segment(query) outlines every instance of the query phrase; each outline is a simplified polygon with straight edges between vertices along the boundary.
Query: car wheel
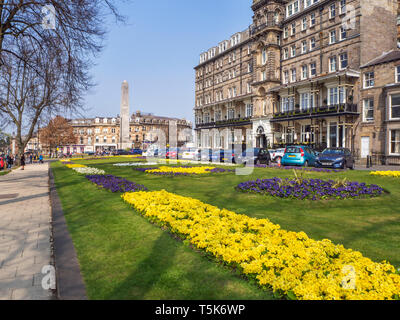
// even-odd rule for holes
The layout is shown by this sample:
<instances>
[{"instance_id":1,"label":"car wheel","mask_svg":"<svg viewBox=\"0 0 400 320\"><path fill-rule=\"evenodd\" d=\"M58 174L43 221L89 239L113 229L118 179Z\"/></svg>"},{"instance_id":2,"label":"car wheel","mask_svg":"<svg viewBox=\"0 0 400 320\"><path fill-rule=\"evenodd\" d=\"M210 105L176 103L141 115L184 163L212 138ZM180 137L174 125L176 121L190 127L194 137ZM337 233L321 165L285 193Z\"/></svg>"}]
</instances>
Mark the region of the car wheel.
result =
<instances>
[{"instance_id":1,"label":"car wheel","mask_svg":"<svg viewBox=\"0 0 400 320\"><path fill-rule=\"evenodd\" d=\"M304 167L308 168L306 167L309 167L309 162L307 161L305 161L304 166Z\"/></svg>"},{"instance_id":2,"label":"car wheel","mask_svg":"<svg viewBox=\"0 0 400 320\"><path fill-rule=\"evenodd\" d=\"M341 167L342 170L344 170L347 166L346 162L344 161Z\"/></svg>"},{"instance_id":3,"label":"car wheel","mask_svg":"<svg viewBox=\"0 0 400 320\"><path fill-rule=\"evenodd\" d=\"M354 160L351 166L350 165L350 170L355 170L355 164Z\"/></svg>"},{"instance_id":4,"label":"car wheel","mask_svg":"<svg viewBox=\"0 0 400 320\"><path fill-rule=\"evenodd\" d=\"M260 160L257 159L256 161L256 165L260 165L261 164Z\"/></svg>"},{"instance_id":5,"label":"car wheel","mask_svg":"<svg viewBox=\"0 0 400 320\"><path fill-rule=\"evenodd\" d=\"M275 160L276 164L277 162L278 164L282 162L282 158L281 157L277 157Z\"/></svg>"}]
</instances>

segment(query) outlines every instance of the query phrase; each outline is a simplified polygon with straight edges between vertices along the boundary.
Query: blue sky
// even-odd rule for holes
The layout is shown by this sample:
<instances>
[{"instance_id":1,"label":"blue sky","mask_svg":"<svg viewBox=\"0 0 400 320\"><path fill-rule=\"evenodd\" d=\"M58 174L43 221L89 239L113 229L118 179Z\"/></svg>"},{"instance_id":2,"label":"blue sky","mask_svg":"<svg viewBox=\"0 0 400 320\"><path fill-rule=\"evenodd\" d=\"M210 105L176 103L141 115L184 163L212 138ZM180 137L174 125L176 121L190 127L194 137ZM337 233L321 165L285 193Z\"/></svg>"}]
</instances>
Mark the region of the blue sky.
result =
<instances>
[{"instance_id":1,"label":"blue sky","mask_svg":"<svg viewBox=\"0 0 400 320\"><path fill-rule=\"evenodd\" d=\"M187 0L168 0L140 1L132 0L120 7L120 11L128 17L127 25L117 25L109 23L110 31L107 37L105 49L96 61L97 65L92 71L94 80L98 85L85 97L87 111L83 114L88 117L103 116L115 116L119 113L121 84L124 79L130 83L130 95L131 113L137 110L153 113L157 115L178 117L193 120L194 92L194 67L199 61L199 54L239 31L246 29L252 21L251 0L205 0L201 1Z\"/></svg>"}]
</instances>

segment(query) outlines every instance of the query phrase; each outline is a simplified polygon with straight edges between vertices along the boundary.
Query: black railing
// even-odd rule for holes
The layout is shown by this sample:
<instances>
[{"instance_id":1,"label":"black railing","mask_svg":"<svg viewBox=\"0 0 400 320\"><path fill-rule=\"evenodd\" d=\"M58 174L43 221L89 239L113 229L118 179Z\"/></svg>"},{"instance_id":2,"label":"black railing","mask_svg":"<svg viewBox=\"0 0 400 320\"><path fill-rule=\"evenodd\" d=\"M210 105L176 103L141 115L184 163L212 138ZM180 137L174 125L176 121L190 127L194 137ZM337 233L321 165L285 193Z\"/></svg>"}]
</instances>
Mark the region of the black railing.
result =
<instances>
[{"instance_id":1,"label":"black railing","mask_svg":"<svg viewBox=\"0 0 400 320\"><path fill-rule=\"evenodd\" d=\"M196 124L196 128L211 127L223 126L234 125L239 125L246 124L251 122L251 118L236 118L238 119L233 119L218 121L213 122Z\"/></svg>"},{"instance_id":2,"label":"black railing","mask_svg":"<svg viewBox=\"0 0 400 320\"><path fill-rule=\"evenodd\" d=\"M281 28L282 26L282 24L278 22L274 21L269 21L266 23L264 23L258 26L250 26L250 34L251 36L268 27L274 27Z\"/></svg>"},{"instance_id":3,"label":"black railing","mask_svg":"<svg viewBox=\"0 0 400 320\"><path fill-rule=\"evenodd\" d=\"M304 116L310 116L332 114L346 114L344 113L358 114L358 109L357 104L338 104L336 105L324 106L307 109L296 109L291 111L275 113L274 115L274 119L285 118Z\"/></svg>"}]
</instances>

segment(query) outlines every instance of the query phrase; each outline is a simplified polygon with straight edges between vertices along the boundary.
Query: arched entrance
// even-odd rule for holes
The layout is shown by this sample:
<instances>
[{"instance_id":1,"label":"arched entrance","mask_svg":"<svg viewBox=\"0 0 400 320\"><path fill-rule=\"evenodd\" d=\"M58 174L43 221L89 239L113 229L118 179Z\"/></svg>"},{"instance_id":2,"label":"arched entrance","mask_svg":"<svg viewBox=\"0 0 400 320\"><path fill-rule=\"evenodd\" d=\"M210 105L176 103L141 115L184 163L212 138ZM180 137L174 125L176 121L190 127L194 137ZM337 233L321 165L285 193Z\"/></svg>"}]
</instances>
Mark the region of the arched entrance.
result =
<instances>
[{"instance_id":1,"label":"arched entrance","mask_svg":"<svg viewBox=\"0 0 400 320\"><path fill-rule=\"evenodd\" d=\"M257 130L256 145L257 148L266 148L268 144L268 141L266 137L264 128L261 126L259 126Z\"/></svg>"}]
</instances>

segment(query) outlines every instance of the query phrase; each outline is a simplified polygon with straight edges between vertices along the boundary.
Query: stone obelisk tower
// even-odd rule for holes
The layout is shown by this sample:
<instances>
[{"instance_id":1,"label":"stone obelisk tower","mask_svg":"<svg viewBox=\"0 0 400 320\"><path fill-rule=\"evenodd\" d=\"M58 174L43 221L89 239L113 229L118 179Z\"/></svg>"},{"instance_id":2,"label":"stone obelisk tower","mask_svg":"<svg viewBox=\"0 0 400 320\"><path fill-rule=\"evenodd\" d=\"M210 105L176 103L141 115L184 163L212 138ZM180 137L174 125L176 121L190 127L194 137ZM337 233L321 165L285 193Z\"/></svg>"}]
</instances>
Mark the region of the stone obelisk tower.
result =
<instances>
[{"instance_id":1,"label":"stone obelisk tower","mask_svg":"<svg viewBox=\"0 0 400 320\"><path fill-rule=\"evenodd\" d=\"M121 99L120 122L120 149L124 149L131 148L132 145L130 139L130 134L129 130L130 126L130 119L129 96L129 85L127 81L125 80L122 84L121 95Z\"/></svg>"}]
</instances>

